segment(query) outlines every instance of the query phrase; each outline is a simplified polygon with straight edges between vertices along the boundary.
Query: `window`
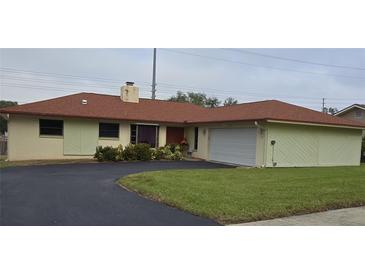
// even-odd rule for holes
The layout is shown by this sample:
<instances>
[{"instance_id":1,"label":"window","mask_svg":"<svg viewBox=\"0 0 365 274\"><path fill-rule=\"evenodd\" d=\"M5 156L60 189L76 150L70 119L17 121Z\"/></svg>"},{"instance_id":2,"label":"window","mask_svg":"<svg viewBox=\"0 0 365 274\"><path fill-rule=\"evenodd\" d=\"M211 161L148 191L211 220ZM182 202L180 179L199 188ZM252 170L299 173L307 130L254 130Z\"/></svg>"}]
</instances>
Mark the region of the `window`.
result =
<instances>
[{"instance_id":1,"label":"window","mask_svg":"<svg viewBox=\"0 0 365 274\"><path fill-rule=\"evenodd\" d=\"M131 131L130 140L131 144L136 144L137 138L137 125L131 125Z\"/></svg>"},{"instance_id":2,"label":"window","mask_svg":"<svg viewBox=\"0 0 365 274\"><path fill-rule=\"evenodd\" d=\"M135 125L131 125L131 130L130 141L132 144L136 144L143 143L148 144L152 147L158 147L158 145L159 127L154 125L137 125L133 124Z\"/></svg>"},{"instance_id":3,"label":"window","mask_svg":"<svg viewBox=\"0 0 365 274\"><path fill-rule=\"evenodd\" d=\"M117 123L99 123L99 138L119 138L119 124Z\"/></svg>"},{"instance_id":4,"label":"window","mask_svg":"<svg viewBox=\"0 0 365 274\"><path fill-rule=\"evenodd\" d=\"M198 136L199 128L197 127L195 127L194 132L194 150L197 150L198 148Z\"/></svg>"},{"instance_id":5,"label":"window","mask_svg":"<svg viewBox=\"0 0 365 274\"><path fill-rule=\"evenodd\" d=\"M63 136L63 120L56 120L40 119L39 122L39 129L40 135L60 136Z\"/></svg>"}]
</instances>

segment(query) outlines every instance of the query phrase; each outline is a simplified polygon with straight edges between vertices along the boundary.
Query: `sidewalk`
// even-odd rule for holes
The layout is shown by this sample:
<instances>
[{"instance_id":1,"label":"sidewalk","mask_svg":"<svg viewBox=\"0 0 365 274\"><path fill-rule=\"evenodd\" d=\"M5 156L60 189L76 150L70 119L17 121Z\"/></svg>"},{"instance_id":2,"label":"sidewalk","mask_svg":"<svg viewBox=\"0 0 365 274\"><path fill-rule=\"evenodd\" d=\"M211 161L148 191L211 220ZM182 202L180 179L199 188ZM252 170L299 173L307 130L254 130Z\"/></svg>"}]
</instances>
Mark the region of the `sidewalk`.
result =
<instances>
[{"instance_id":1,"label":"sidewalk","mask_svg":"<svg viewBox=\"0 0 365 274\"><path fill-rule=\"evenodd\" d=\"M238 224L236 225L247 226L365 226L365 206L362 207L350 208L336 210L332 210L324 212L301 215L288 217L269 220L254 222Z\"/></svg>"}]
</instances>

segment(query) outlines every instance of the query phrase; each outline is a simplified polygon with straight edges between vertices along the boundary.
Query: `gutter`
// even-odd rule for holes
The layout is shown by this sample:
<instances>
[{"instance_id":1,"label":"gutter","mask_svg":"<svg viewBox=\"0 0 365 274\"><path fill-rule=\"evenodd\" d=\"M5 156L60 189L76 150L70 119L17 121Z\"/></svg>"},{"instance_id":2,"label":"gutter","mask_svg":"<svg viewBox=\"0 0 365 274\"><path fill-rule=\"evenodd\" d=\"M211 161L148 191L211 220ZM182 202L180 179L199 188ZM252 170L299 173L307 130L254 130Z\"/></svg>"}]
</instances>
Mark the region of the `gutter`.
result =
<instances>
[{"instance_id":1,"label":"gutter","mask_svg":"<svg viewBox=\"0 0 365 274\"><path fill-rule=\"evenodd\" d=\"M342 128L353 129L357 129L364 130L365 128L365 123L363 126L357 125L346 125L336 124L320 123L302 122L291 121L279 120L273 120L267 119L266 121L270 123L277 123L286 124L301 125L318 126L327 127Z\"/></svg>"}]
</instances>

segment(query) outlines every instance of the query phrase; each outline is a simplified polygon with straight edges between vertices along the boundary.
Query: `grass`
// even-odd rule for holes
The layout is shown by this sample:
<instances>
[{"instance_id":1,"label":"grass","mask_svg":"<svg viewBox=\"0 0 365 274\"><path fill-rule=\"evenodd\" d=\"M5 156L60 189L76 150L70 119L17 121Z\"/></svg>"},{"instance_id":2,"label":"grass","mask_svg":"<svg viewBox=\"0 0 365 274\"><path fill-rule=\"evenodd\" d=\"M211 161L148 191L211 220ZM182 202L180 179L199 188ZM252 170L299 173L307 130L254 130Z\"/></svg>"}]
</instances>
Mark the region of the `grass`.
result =
<instances>
[{"instance_id":1,"label":"grass","mask_svg":"<svg viewBox=\"0 0 365 274\"><path fill-rule=\"evenodd\" d=\"M95 162L94 160L90 159L85 159L65 160L37 160L17 161L5 161L5 159L0 159L0 169L11 167L22 166L42 165L59 164L63 164L82 163Z\"/></svg>"},{"instance_id":2,"label":"grass","mask_svg":"<svg viewBox=\"0 0 365 274\"><path fill-rule=\"evenodd\" d=\"M328 210L333 209L365 205L365 165L357 167L334 167L304 168L228 169L194 170L177 170L149 172L130 175L119 180L119 184L144 196L201 216L213 219L223 224L246 222Z\"/></svg>"}]
</instances>

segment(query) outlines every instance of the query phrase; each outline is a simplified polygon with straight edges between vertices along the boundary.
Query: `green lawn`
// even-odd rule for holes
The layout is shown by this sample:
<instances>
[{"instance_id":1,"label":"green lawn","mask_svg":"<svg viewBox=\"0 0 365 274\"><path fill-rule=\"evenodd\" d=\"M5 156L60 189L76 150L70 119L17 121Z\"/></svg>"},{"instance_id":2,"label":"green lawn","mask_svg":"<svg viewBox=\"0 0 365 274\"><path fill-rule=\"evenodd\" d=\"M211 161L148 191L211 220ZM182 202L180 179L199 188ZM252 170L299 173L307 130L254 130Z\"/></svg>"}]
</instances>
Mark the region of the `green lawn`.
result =
<instances>
[{"instance_id":1,"label":"green lawn","mask_svg":"<svg viewBox=\"0 0 365 274\"><path fill-rule=\"evenodd\" d=\"M121 179L119 183L129 189L137 192L144 196L190 212L194 214L214 219L223 224L253 221L321 211L332 209L365 205L365 165L358 167L293 168L240 169L180 170L148 172L130 175Z\"/></svg>"}]
</instances>

